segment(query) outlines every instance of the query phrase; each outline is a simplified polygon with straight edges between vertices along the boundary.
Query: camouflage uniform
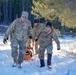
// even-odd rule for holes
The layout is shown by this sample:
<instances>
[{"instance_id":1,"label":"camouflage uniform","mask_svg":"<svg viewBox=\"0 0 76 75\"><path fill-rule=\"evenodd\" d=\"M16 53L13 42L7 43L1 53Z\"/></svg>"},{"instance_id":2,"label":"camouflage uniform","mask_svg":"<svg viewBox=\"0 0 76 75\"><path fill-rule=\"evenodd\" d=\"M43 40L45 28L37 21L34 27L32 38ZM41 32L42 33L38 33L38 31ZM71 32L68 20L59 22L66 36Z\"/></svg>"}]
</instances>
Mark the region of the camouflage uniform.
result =
<instances>
[{"instance_id":1,"label":"camouflage uniform","mask_svg":"<svg viewBox=\"0 0 76 75\"><path fill-rule=\"evenodd\" d=\"M60 32L57 28L56 30L56 33L58 37L60 36Z\"/></svg>"},{"instance_id":2,"label":"camouflage uniform","mask_svg":"<svg viewBox=\"0 0 76 75\"><path fill-rule=\"evenodd\" d=\"M24 24L21 20L21 18L17 18L17 19L12 22L14 23L11 23L11 24L5 33L5 38L4 36L5 40L9 35L10 33L11 37L11 41L12 55L13 59L14 57L14 62L16 62L18 60L18 62L20 65L23 61L23 58L26 51L25 49L26 47L26 38L27 34L30 35L32 34L30 33L31 27L31 23L27 18L25 23ZM18 53L18 46L19 48L19 56ZM18 59L17 59L17 58L18 58Z\"/></svg>"},{"instance_id":3,"label":"camouflage uniform","mask_svg":"<svg viewBox=\"0 0 76 75\"><path fill-rule=\"evenodd\" d=\"M52 24L49 20L46 24L46 27L42 29L41 28L37 34L36 33L36 37L35 41L38 41L36 40L40 39L39 46L40 44L38 54L39 54L40 64L41 66L39 67L44 67L45 65L44 58L44 53L46 48L47 50L47 64L48 68L52 69L51 68L51 64L52 52L53 47L52 44L53 39L54 39L57 45L57 50L60 50L60 43L56 34L53 30L52 28Z\"/></svg>"},{"instance_id":4,"label":"camouflage uniform","mask_svg":"<svg viewBox=\"0 0 76 75\"><path fill-rule=\"evenodd\" d=\"M51 54L52 52L53 47L52 44L52 37L54 39L57 44L57 48L60 48L60 43L56 34L55 32L54 34L53 30L49 35L47 32L40 30L43 31L37 34L37 38L41 39L40 40L39 46L40 45L38 53L39 53L39 57L40 59L44 59L44 54L46 48L47 50L47 54Z\"/></svg>"},{"instance_id":5,"label":"camouflage uniform","mask_svg":"<svg viewBox=\"0 0 76 75\"><path fill-rule=\"evenodd\" d=\"M34 26L33 30L32 28L32 34L34 40L36 36L36 34L41 30L39 29L43 29L45 26L45 24L40 23L39 22L37 26ZM38 41L35 42L35 53L38 54L38 50L39 42L39 38Z\"/></svg>"},{"instance_id":6,"label":"camouflage uniform","mask_svg":"<svg viewBox=\"0 0 76 75\"><path fill-rule=\"evenodd\" d=\"M27 36L26 41L26 46L31 46L31 38L30 40L29 36Z\"/></svg>"}]
</instances>

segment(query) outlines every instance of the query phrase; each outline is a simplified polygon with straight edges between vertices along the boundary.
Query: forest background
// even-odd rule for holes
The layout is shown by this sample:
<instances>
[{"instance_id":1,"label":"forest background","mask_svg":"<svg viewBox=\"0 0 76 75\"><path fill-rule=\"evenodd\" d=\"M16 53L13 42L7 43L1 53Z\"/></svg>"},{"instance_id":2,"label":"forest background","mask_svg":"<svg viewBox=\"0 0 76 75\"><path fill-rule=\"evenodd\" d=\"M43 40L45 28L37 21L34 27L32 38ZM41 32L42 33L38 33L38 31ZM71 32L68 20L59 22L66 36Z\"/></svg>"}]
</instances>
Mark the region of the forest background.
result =
<instances>
[{"instance_id":1,"label":"forest background","mask_svg":"<svg viewBox=\"0 0 76 75\"><path fill-rule=\"evenodd\" d=\"M74 34L75 36L76 34L76 0L0 0L0 26L3 25L3 26L7 25L9 26L12 21L18 17L22 16L21 15L22 10L23 11L27 11L29 14L29 21L30 19L32 23L32 27L33 25L34 19L38 19L39 22L43 22L44 23L48 21L48 20L52 22L54 27L57 29L59 29L63 34L69 32Z\"/></svg>"}]
</instances>

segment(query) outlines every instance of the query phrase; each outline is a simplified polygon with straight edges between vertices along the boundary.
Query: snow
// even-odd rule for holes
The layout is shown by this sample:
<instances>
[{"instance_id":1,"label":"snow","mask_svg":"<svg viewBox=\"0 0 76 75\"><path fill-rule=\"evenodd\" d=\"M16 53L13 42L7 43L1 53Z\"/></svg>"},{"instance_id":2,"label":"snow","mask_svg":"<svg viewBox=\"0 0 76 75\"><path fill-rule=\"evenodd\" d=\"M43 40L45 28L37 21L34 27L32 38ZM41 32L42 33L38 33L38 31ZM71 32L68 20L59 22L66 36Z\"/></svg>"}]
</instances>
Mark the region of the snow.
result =
<instances>
[{"instance_id":1,"label":"snow","mask_svg":"<svg viewBox=\"0 0 76 75\"><path fill-rule=\"evenodd\" d=\"M46 56L47 57L45 53L45 64L46 66L42 68L39 67L40 63L39 65L39 60L37 56L33 56L30 60L24 60L24 62L22 64L22 68L20 69L17 67L12 67L13 60L11 56L11 49L9 40L8 42L5 46L2 42L3 38L2 34L0 37L0 75L76 75L76 55L70 53L73 52L71 53L76 53L76 37L66 36L64 37L66 38L59 38L61 45L61 49L60 51L56 50L57 48L55 42L53 42L53 46L54 46L53 50L52 63L52 68L51 70L47 68L47 60Z\"/></svg>"}]
</instances>

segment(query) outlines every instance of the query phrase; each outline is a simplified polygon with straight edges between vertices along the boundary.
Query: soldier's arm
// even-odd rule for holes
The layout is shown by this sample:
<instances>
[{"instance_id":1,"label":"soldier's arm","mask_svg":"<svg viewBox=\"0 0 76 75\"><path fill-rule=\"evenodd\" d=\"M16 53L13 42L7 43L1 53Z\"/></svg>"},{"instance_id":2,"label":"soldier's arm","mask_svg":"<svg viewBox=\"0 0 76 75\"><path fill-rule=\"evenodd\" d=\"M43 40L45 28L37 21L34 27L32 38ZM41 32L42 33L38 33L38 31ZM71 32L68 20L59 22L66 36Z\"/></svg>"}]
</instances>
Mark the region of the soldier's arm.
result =
<instances>
[{"instance_id":1,"label":"soldier's arm","mask_svg":"<svg viewBox=\"0 0 76 75\"><path fill-rule=\"evenodd\" d=\"M42 23L40 23L39 26L38 32L40 33L44 30L46 25Z\"/></svg>"},{"instance_id":2,"label":"soldier's arm","mask_svg":"<svg viewBox=\"0 0 76 75\"><path fill-rule=\"evenodd\" d=\"M53 35L53 39L54 39L57 45L57 49L60 49L60 42L55 32L53 32L52 35Z\"/></svg>"},{"instance_id":3,"label":"soldier's arm","mask_svg":"<svg viewBox=\"0 0 76 75\"><path fill-rule=\"evenodd\" d=\"M40 23L39 26L39 28L36 34L36 37L38 40L41 34L45 28L45 24Z\"/></svg>"},{"instance_id":4,"label":"soldier's arm","mask_svg":"<svg viewBox=\"0 0 76 75\"><path fill-rule=\"evenodd\" d=\"M37 32L35 37L35 41L37 41L39 38L41 33Z\"/></svg>"},{"instance_id":5,"label":"soldier's arm","mask_svg":"<svg viewBox=\"0 0 76 75\"><path fill-rule=\"evenodd\" d=\"M28 32L28 36L32 36L32 29L31 22L29 20Z\"/></svg>"},{"instance_id":6,"label":"soldier's arm","mask_svg":"<svg viewBox=\"0 0 76 75\"><path fill-rule=\"evenodd\" d=\"M33 39L35 39L36 33L35 28L33 28L32 31L32 35Z\"/></svg>"},{"instance_id":7,"label":"soldier's arm","mask_svg":"<svg viewBox=\"0 0 76 75\"><path fill-rule=\"evenodd\" d=\"M10 25L6 32L5 33L4 37L5 39L9 36L10 32L11 34L13 30L14 30L16 22L16 20L14 20Z\"/></svg>"}]
</instances>

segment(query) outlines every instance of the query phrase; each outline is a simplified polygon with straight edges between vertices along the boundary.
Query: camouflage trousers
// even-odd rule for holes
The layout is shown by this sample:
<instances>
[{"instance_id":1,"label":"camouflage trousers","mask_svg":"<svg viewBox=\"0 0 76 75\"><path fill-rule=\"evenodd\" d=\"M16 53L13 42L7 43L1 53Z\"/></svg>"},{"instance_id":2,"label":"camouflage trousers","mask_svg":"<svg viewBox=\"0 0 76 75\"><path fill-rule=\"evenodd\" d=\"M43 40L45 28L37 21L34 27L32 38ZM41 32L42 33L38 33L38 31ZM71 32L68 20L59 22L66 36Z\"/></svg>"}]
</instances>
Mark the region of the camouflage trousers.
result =
<instances>
[{"instance_id":1,"label":"camouflage trousers","mask_svg":"<svg viewBox=\"0 0 76 75\"><path fill-rule=\"evenodd\" d=\"M28 37L27 39L26 46L31 46L31 41Z\"/></svg>"},{"instance_id":2,"label":"camouflage trousers","mask_svg":"<svg viewBox=\"0 0 76 75\"><path fill-rule=\"evenodd\" d=\"M38 54L39 44L39 39L36 43L35 41L35 53Z\"/></svg>"},{"instance_id":3,"label":"camouflage trousers","mask_svg":"<svg viewBox=\"0 0 76 75\"><path fill-rule=\"evenodd\" d=\"M12 50L11 54L14 60L14 62L16 62L20 64L22 63L24 59L24 55L26 52L26 42L24 40L20 41L15 38L14 37L11 41L11 48L12 48L11 52Z\"/></svg>"},{"instance_id":4,"label":"camouflage trousers","mask_svg":"<svg viewBox=\"0 0 76 75\"><path fill-rule=\"evenodd\" d=\"M40 45L38 53L39 55L39 59L44 59L44 54L46 49L47 50L47 54L53 53L52 52L53 47L54 46L50 45L49 46L45 48L46 47L41 47Z\"/></svg>"}]
</instances>

